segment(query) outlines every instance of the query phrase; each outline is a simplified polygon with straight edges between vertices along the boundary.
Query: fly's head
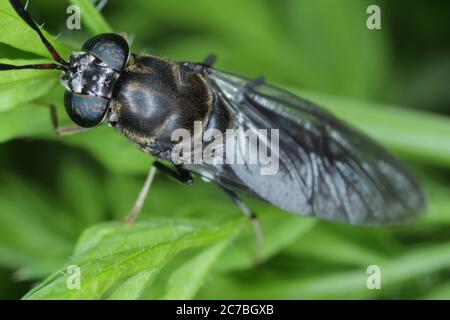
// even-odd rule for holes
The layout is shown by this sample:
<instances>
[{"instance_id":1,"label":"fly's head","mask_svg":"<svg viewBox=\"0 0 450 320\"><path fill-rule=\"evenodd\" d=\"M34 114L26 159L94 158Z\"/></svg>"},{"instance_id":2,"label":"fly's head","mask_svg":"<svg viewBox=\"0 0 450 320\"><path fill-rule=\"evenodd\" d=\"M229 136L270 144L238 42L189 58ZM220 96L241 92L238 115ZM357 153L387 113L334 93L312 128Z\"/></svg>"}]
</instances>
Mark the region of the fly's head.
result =
<instances>
[{"instance_id":1,"label":"fly's head","mask_svg":"<svg viewBox=\"0 0 450 320\"><path fill-rule=\"evenodd\" d=\"M119 78L119 73L114 70L95 56L87 52L73 52L69 59L69 68L61 74L61 81L67 91L74 93L107 98L111 98L114 83Z\"/></svg>"},{"instance_id":2,"label":"fly's head","mask_svg":"<svg viewBox=\"0 0 450 320\"><path fill-rule=\"evenodd\" d=\"M92 127L101 123L106 116L111 98L113 94L114 86L128 61L130 53L129 47L125 38L119 34L109 33L97 35L86 42L83 46L81 51L72 54L69 61L64 60L45 36L22 4L20 0L9 0L11 6L18 16L38 34L42 42L56 63L33 64L23 65L0 64L0 71L24 69L47 70L62 70L61 81L66 89L64 100L66 110L70 118L81 127Z\"/></svg>"},{"instance_id":3,"label":"fly's head","mask_svg":"<svg viewBox=\"0 0 450 320\"><path fill-rule=\"evenodd\" d=\"M129 57L129 48L125 39L121 35L109 33L96 36L85 43L80 52L74 52L70 57L67 68L61 75L61 81L66 89L64 100L65 107L70 118L77 124L83 127L91 127L100 124L105 118L114 88L115 84L126 64Z\"/></svg>"}]
</instances>

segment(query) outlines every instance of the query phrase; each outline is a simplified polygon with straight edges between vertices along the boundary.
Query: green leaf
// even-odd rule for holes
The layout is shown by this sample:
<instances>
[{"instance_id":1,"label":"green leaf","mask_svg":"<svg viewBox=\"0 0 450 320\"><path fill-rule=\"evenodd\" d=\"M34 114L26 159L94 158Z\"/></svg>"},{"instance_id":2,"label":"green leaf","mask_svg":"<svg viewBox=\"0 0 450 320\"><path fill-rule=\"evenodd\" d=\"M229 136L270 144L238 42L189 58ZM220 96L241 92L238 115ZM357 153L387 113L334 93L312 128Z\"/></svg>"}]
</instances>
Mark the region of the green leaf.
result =
<instances>
[{"instance_id":1,"label":"green leaf","mask_svg":"<svg viewBox=\"0 0 450 320\"><path fill-rule=\"evenodd\" d=\"M324 263L338 265L338 264L360 266L369 265L376 262L378 263L386 260L387 257L374 251L360 243L358 243L352 239L348 239L334 233L331 230L322 228L318 225L312 230L286 248L283 252L295 255L300 255L304 259L319 259Z\"/></svg>"},{"instance_id":2,"label":"green leaf","mask_svg":"<svg viewBox=\"0 0 450 320\"><path fill-rule=\"evenodd\" d=\"M106 298L109 300L136 300L143 297L142 295L147 286L155 280L159 273L159 269L155 269L147 270L142 271L130 277L113 290L111 294Z\"/></svg>"},{"instance_id":3,"label":"green leaf","mask_svg":"<svg viewBox=\"0 0 450 320\"><path fill-rule=\"evenodd\" d=\"M38 135L44 132L48 132L51 130L50 115L48 107L29 103L17 107L7 111L1 112L0 117L0 143L6 141L13 139L17 137L34 136Z\"/></svg>"},{"instance_id":4,"label":"green leaf","mask_svg":"<svg viewBox=\"0 0 450 320\"><path fill-rule=\"evenodd\" d=\"M63 262L72 249L72 241L66 231L78 229L77 221L61 208L52 196L46 193L30 181L26 183L17 175L11 175L3 173L0 177L0 265L20 270L15 274L17 279L35 279L46 275L54 270ZM42 259L42 254L45 250L47 254L46 259Z\"/></svg>"},{"instance_id":5,"label":"green leaf","mask_svg":"<svg viewBox=\"0 0 450 320\"><path fill-rule=\"evenodd\" d=\"M88 167L81 166L80 163L84 158L80 157L74 158L66 155L63 159L63 169L59 175L60 181L59 186L61 195L60 199L69 207L73 210L70 211L77 213L77 217L84 225L89 226L102 221L105 217L105 204L107 201L103 192L98 192L103 189L101 184L95 171Z\"/></svg>"},{"instance_id":6,"label":"green leaf","mask_svg":"<svg viewBox=\"0 0 450 320\"><path fill-rule=\"evenodd\" d=\"M450 191L450 186L447 181L442 181L435 178L433 179L431 173L427 177L422 179L424 183L427 192L429 196L429 204L427 213L424 217L425 221L434 223L449 224L450 222L450 201L449 197Z\"/></svg>"},{"instance_id":7,"label":"green leaf","mask_svg":"<svg viewBox=\"0 0 450 320\"><path fill-rule=\"evenodd\" d=\"M109 33L113 32L112 29L90 0L69 0L74 5L76 5L80 7L82 21L90 32L95 35L103 33Z\"/></svg>"},{"instance_id":8,"label":"green leaf","mask_svg":"<svg viewBox=\"0 0 450 320\"><path fill-rule=\"evenodd\" d=\"M421 299L432 300L449 300L450 298L450 282L446 281L446 282L434 288L421 297Z\"/></svg>"},{"instance_id":9,"label":"green leaf","mask_svg":"<svg viewBox=\"0 0 450 320\"><path fill-rule=\"evenodd\" d=\"M386 261L380 261L376 263L381 268L381 290L369 290L366 284L368 277L366 270L367 266L354 269L350 271L340 271L336 269L326 272L319 270L313 273L299 272L300 260L295 263L296 270L294 274L288 270L274 271L262 270L258 272L250 271L235 275L227 275L221 276L217 275L213 284L209 284L202 289L198 298L219 299L263 299L269 297L273 299L365 299L382 295L388 292L392 292L397 288L409 282L413 282L427 275L431 275L448 268L450 264L450 243L445 243L414 248L405 254ZM241 285L244 277L246 284Z\"/></svg>"},{"instance_id":10,"label":"green leaf","mask_svg":"<svg viewBox=\"0 0 450 320\"><path fill-rule=\"evenodd\" d=\"M3 30L0 34L0 43L4 43L21 50L33 53L43 57L52 58L51 55L42 43L37 33L22 20L16 13L8 1L2 1L0 4L0 30ZM73 49L69 46L57 41L53 37L43 30L43 34L55 48L60 55L64 58L69 56Z\"/></svg>"},{"instance_id":11,"label":"green leaf","mask_svg":"<svg viewBox=\"0 0 450 320\"><path fill-rule=\"evenodd\" d=\"M293 90L302 96L322 106L333 113L341 119L348 122L392 149L402 155L415 160L444 167L450 167L450 118L425 112L416 111L398 107L343 98L339 98L324 94L314 93L303 90Z\"/></svg>"},{"instance_id":12,"label":"green leaf","mask_svg":"<svg viewBox=\"0 0 450 320\"><path fill-rule=\"evenodd\" d=\"M264 244L263 261L268 260L285 247L301 237L305 234L313 227L317 220L309 218L287 215L285 213L275 214L276 209L268 210L256 209L259 215L263 229L264 239ZM217 266L218 272L226 272L250 268L254 265L254 261L256 252L256 242L253 230L249 228L249 231L238 238L233 246L223 254Z\"/></svg>"},{"instance_id":13,"label":"green leaf","mask_svg":"<svg viewBox=\"0 0 450 320\"><path fill-rule=\"evenodd\" d=\"M0 78L0 112L10 109L25 102L31 101L44 95L50 91L57 83L59 78L59 71L51 70L11 70L2 72ZM5 1L0 3L0 28L2 31L0 35L0 42L21 50L33 53L44 57L51 58L51 55L42 43L37 33L22 20L16 13L11 6L9 2ZM68 46L57 41L51 36L43 30L44 34L63 58L68 56L73 50ZM0 63L19 65L25 64L48 63L48 60L29 60L17 59L13 60L1 59Z\"/></svg>"},{"instance_id":14,"label":"green leaf","mask_svg":"<svg viewBox=\"0 0 450 320\"><path fill-rule=\"evenodd\" d=\"M23 103L34 100L48 93L58 82L59 71L43 70L11 70L9 71L2 71L0 79L0 112L8 110ZM17 65L25 64L44 63L49 62L44 60L18 60L0 59L0 63L3 63Z\"/></svg>"},{"instance_id":15,"label":"green leaf","mask_svg":"<svg viewBox=\"0 0 450 320\"><path fill-rule=\"evenodd\" d=\"M287 25L290 39L292 39L297 50L307 56L306 63L312 61L315 65L317 83L314 88L321 91L360 98L372 97L386 80L386 72L389 65L385 47L387 35L385 32L373 32L364 26L364 14L369 4L367 0L347 2L344 7L341 3L327 0L315 0L309 1L287 0L282 7L284 20L279 23ZM299 60L292 60L297 64ZM301 78L305 75L297 75Z\"/></svg>"},{"instance_id":16,"label":"green leaf","mask_svg":"<svg viewBox=\"0 0 450 320\"><path fill-rule=\"evenodd\" d=\"M231 238L208 247L199 254L176 270L170 277L167 282L166 290L161 299L168 300L179 300L192 299L203 284L204 283L210 269L215 262L228 245Z\"/></svg>"},{"instance_id":17,"label":"green leaf","mask_svg":"<svg viewBox=\"0 0 450 320\"><path fill-rule=\"evenodd\" d=\"M152 157L142 152L131 142L126 139L115 130L107 126L103 126L91 130L87 132L61 138L53 135L49 136L52 140L57 140L70 145L82 147L96 157L98 161L111 171L123 173L147 173L152 162ZM100 149L99 145L103 146Z\"/></svg>"},{"instance_id":18,"label":"green leaf","mask_svg":"<svg viewBox=\"0 0 450 320\"><path fill-rule=\"evenodd\" d=\"M129 299L138 297L138 293L151 284L158 272L178 253L189 248L199 247L232 238L239 231L242 219L232 221L217 225L209 225L192 221L156 220L155 219L131 225L117 222L106 223L89 228L81 237L75 250L73 258L67 266L72 265L78 266L81 271L81 290L69 290L66 285L68 277L64 274L65 268L49 277L27 294L24 299L94 299L112 297L117 297ZM138 282L145 279L144 284ZM189 265L185 270L189 269Z\"/></svg>"}]
</instances>

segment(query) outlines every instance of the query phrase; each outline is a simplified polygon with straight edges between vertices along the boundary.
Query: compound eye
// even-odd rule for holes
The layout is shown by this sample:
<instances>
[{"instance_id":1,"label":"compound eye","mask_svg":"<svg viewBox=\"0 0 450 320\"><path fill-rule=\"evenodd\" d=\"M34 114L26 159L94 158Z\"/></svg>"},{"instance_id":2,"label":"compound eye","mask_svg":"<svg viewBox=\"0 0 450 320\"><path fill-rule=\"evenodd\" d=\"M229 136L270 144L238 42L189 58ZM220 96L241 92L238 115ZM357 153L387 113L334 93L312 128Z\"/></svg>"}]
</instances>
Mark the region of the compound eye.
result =
<instances>
[{"instance_id":1,"label":"compound eye","mask_svg":"<svg viewBox=\"0 0 450 320\"><path fill-rule=\"evenodd\" d=\"M106 34L101 34L94 37L89 40L83 45L82 50L83 50L92 54L115 70L119 72L123 69L128 59L129 55L129 47L127 41L121 36L117 34L111 33L104 33Z\"/></svg>"},{"instance_id":2,"label":"compound eye","mask_svg":"<svg viewBox=\"0 0 450 320\"><path fill-rule=\"evenodd\" d=\"M76 94L67 91L65 92L64 101L65 107L68 114L72 121L73 121L78 125L86 128L95 126L101 123L104 118L108 108L109 102L108 100L100 97L86 95Z\"/></svg>"}]
</instances>

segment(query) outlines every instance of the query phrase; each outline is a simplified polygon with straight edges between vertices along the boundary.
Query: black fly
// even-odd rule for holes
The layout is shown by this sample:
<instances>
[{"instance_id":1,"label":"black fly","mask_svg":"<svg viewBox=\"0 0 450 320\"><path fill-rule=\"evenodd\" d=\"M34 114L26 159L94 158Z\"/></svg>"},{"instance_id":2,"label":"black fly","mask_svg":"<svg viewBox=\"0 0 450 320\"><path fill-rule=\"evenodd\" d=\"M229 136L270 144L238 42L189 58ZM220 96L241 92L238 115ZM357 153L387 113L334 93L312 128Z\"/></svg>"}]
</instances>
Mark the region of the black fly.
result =
<instances>
[{"instance_id":1,"label":"black fly","mask_svg":"<svg viewBox=\"0 0 450 320\"><path fill-rule=\"evenodd\" d=\"M66 89L64 103L69 116L80 127L76 129L58 128L59 134L71 133L104 123L109 124L136 144L143 151L159 159L169 161L171 166L155 162L128 221L133 221L139 212L148 191L156 169L190 185L192 181L191 172L218 184L253 222L260 251L262 243L261 231L255 215L241 200L237 194L244 194L263 200L294 214L315 216L324 219L360 225L378 225L393 224L409 220L423 212L426 206L426 198L417 180L396 158L375 142L312 103L273 86L265 84L262 78L253 80L212 69L213 59L209 58L203 63L182 63L148 54L138 55L131 53L126 39L118 34L101 34L87 41L79 52L74 52L67 61L63 60L43 35L29 14L17 0L9 1L22 19L36 31L56 62L52 64L17 66L1 64L0 70L23 69L56 69L62 71L61 80ZM173 132L181 127L201 139L209 128L223 133L231 129L250 131L265 148L280 160L277 174L260 175L261 164L203 163L199 164L173 160L172 153L177 144L172 139ZM263 136L260 129L279 129L279 144L276 149L269 145L267 136ZM238 149L245 148L246 139L236 135L233 140ZM195 121L202 124L200 132L195 133Z\"/></svg>"}]
</instances>

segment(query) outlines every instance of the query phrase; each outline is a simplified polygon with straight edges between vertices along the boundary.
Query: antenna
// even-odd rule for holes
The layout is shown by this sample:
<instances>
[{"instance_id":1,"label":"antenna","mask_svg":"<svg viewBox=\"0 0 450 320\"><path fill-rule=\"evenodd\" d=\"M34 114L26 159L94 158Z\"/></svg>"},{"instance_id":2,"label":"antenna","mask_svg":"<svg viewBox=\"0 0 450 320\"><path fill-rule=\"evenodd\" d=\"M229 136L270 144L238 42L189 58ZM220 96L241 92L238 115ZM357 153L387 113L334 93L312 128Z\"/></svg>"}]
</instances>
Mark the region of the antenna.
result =
<instances>
[{"instance_id":1,"label":"antenna","mask_svg":"<svg viewBox=\"0 0 450 320\"><path fill-rule=\"evenodd\" d=\"M43 70L48 69L67 70L68 64L65 60L61 58L61 57L56 50L45 37L39 28L34 21L29 13L23 6L19 0L10 0L10 3L18 15L38 34L42 42L50 53L55 61L60 64L33 64L27 65L17 66L6 64L0 64L0 71L19 69L36 69Z\"/></svg>"}]
</instances>

